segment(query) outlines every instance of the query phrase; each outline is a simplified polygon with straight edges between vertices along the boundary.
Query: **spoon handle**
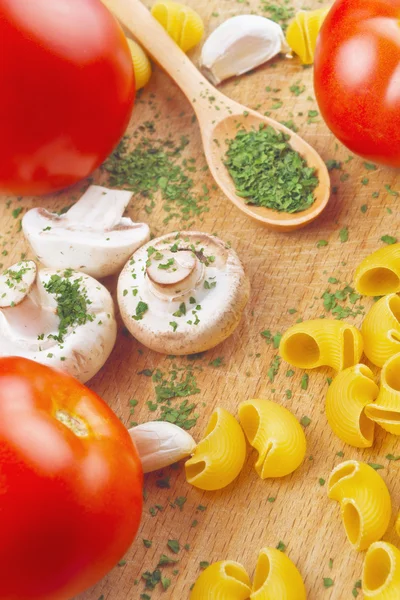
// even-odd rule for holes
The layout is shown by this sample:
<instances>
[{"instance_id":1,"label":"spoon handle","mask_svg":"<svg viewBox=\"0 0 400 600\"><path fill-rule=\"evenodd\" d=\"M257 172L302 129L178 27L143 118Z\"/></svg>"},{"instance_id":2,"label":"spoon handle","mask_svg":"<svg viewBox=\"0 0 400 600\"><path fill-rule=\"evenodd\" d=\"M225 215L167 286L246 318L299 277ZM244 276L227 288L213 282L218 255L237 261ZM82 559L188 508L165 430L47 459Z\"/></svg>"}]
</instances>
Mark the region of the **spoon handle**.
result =
<instances>
[{"instance_id":1,"label":"spoon handle","mask_svg":"<svg viewBox=\"0 0 400 600\"><path fill-rule=\"evenodd\" d=\"M151 14L140 0L102 0L102 2L160 65L174 80L185 94L192 105L199 119L206 116L220 121L236 103L227 99L224 95L217 91L210 83L198 70L186 55L172 39L165 30ZM216 112L215 107L215 100L219 100L221 104L220 111Z\"/></svg>"}]
</instances>

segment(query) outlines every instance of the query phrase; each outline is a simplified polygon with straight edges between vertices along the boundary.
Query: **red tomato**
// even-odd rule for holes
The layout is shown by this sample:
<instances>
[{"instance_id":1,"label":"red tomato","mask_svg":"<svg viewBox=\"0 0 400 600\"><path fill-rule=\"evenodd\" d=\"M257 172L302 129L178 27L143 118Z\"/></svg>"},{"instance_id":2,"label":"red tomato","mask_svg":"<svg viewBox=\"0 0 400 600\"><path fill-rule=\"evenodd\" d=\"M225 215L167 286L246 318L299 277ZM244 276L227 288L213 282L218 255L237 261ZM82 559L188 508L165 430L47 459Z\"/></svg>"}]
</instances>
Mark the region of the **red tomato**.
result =
<instances>
[{"instance_id":1,"label":"red tomato","mask_svg":"<svg viewBox=\"0 0 400 600\"><path fill-rule=\"evenodd\" d=\"M320 32L315 57L315 92L322 115L330 129L349 149L369 159L393 166L400 166L400 0L337 0L330 11Z\"/></svg>"},{"instance_id":2,"label":"red tomato","mask_svg":"<svg viewBox=\"0 0 400 600\"><path fill-rule=\"evenodd\" d=\"M133 541L140 521L142 505L142 469L136 450L126 429L103 400L71 376L23 358L7 357L0 360L0 600L67 600L84 590L105 575L118 561Z\"/></svg>"},{"instance_id":3,"label":"red tomato","mask_svg":"<svg viewBox=\"0 0 400 600\"><path fill-rule=\"evenodd\" d=\"M69 186L90 174L111 153L126 129L130 116L135 94L135 86L132 60L127 42L120 26L99 0L0 0L0 35L1 45L0 80L0 189L15 194L43 194Z\"/></svg>"}]
</instances>

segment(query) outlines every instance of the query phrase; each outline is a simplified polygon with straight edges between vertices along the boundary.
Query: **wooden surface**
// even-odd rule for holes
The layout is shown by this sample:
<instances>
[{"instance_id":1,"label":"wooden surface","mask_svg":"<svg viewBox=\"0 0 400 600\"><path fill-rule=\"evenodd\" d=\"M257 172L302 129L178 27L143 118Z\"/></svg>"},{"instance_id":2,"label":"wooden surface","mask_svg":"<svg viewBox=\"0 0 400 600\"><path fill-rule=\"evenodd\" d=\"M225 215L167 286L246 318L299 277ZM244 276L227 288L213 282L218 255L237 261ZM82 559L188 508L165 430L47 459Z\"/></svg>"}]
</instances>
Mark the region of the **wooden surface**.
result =
<instances>
[{"instance_id":1,"label":"wooden surface","mask_svg":"<svg viewBox=\"0 0 400 600\"><path fill-rule=\"evenodd\" d=\"M328 372L311 372L307 391L300 387L302 372L286 378L287 366L282 364L273 384L267 374L276 351L261 335L261 331L281 332L299 318L313 318L325 313L321 296L326 289L341 289L351 281L355 266L369 252L381 246L381 235L396 235L399 225L397 197L387 190L400 191L400 174L386 168L368 171L358 157L346 162L350 153L336 142L319 117L308 117L308 110L316 110L312 86L312 69L303 69L298 61L281 58L249 75L223 85L221 89L231 98L285 121L292 119L305 139L316 147L324 159L343 161L342 170L332 170L332 185L338 187L322 217L306 229L288 234L273 232L244 217L216 188L204 165L200 138L191 108L179 90L158 69L134 109L130 133L147 121L154 121L158 138L189 136L186 158L195 158L197 171L191 174L201 193L203 183L210 189L209 212L194 220L193 228L217 234L236 248L251 279L252 297L239 328L229 340L194 362L184 358L173 360L146 350L119 329L118 342L108 363L89 385L104 397L127 426L132 421L143 422L157 415L148 411L146 402L155 398L154 385L150 377L137 374L144 369L170 371L174 362L180 367L192 366L200 392L188 399L196 403L199 418L191 433L199 440L214 406L221 405L236 415L238 403L252 397L270 398L291 409L299 419L306 415L312 420L306 431L308 447L306 461L292 476L279 480L260 481L254 470L255 453L249 450L244 469L236 482L218 493L204 493L186 484L183 468L165 470L163 476L170 476L170 489L157 487L158 474L145 477L146 498L140 532L124 561L92 589L79 596L79 600L139 600L144 592L153 600L188 599L190 587L200 573L200 561L211 562L228 558L242 562L252 576L259 549L283 541L290 557L303 573L309 600L351 600L354 583L360 578L363 555L352 551L344 535L337 504L326 498L326 485L319 484L341 460L353 458L385 465L381 473L392 495L394 514L385 539L397 543L392 523L400 503L399 463L388 463L385 454L399 454L400 444L396 438L379 432L372 450L360 451L344 445L332 433L323 414ZM12 210L38 205L58 210L78 197L85 184L49 199L1 201L1 224L4 266L10 266L27 248ZM225 0L190 0L190 4L205 18L207 33L227 17L252 10L264 15L259 0L242 3ZM159 200L149 216L144 208L149 202L138 195L128 211L135 220L147 220L155 236L187 225L178 218L164 226L165 213ZM175 566L161 568L164 576L172 578L171 588L164 593L159 584L154 591L146 590L141 573L155 570L162 553L180 560ZM182 549L175 557L166 546L169 539L178 539ZM288 89L296 83L307 88L298 97ZM182 510L169 504L178 497L187 498ZM131 417L129 400L133 397L140 402ZM106 183L107 175L99 171L93 181ZM324 588L323 577L334 579L334 587ZM339 232L348 227L348 241L342 243ZM216 357L224 357L220 367L209 366ZM149 510L157 504L164 508L152 517ZM105 281L114 294L116 279ZM340 279L340 285L328 284L328 277ZM153 541L150 549L144 546L142 538ZM318 240L326 240L328 244L317 248ZM368 308L372 301L364 300L361 304ZM361 316L348 321L360 324ZM311 0L306 6L321 6ZM368 205L365 214L360 210L362 205ZM277 91L266 92L267 85ZM288 400L286 390L293 391Z\"/></svg>"}]
</instances>

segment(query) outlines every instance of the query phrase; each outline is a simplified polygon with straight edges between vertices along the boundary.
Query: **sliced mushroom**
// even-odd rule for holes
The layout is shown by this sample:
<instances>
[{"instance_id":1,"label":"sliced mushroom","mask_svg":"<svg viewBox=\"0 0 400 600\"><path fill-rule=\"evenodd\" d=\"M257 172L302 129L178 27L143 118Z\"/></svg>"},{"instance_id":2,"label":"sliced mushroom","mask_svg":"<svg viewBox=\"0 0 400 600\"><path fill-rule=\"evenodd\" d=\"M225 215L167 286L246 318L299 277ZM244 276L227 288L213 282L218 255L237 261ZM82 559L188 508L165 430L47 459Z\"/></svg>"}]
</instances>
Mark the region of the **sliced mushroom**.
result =
<instances>
[{"instance_id":1,"label":"sliced mushroom","mask_svg":"<svg viewBox=\"0 0 400 600\"><path fill-rule=\"evenodd\" d=\"M116 325L113 302L108 290L92 277L72 270L57 271L49 269L38 270L35 261L22 261L7 269L0 277L0 356L14 355L23 357L58 368L74 376L82 382L86 382L96 374L104 364L112 350L116 339Z\"/></svg>"},{"instance_id":2,"label":"sliced mushroom","mask_svg":"<svg viewBox=\"0 0 400 600\"><path fill-rule=\"evenodd\" d=\"M128 258L134 251L150 239L149 225L142 223L134 223L130 218L122 216L132 196L132 192L120 190L112 190L99 186L90 186L77 203L64 214L60 215L48 211L43 208L35 208L27 212L22 221L23 231L35 254L42 264L50 268L72 268L97 278L101 278L120 271Z\"/></svg>"},{"instance_id":3,"label":"sliced mushroom","mask_svg":"<svg viewBox=\"0 0 400 600\"><path fill-rule=\"evenodd\" d=\"M222 241L212 235L196 232L183 232L179 234L169 234L153 240L135 252L122 271L118 283L118 300L123 321L131 334L147 347L162 353L179 355L196 353L210 349L226 339L236 329L249 296L250 286L242 265L236 253Z\"/></svg>"}]
</instances>

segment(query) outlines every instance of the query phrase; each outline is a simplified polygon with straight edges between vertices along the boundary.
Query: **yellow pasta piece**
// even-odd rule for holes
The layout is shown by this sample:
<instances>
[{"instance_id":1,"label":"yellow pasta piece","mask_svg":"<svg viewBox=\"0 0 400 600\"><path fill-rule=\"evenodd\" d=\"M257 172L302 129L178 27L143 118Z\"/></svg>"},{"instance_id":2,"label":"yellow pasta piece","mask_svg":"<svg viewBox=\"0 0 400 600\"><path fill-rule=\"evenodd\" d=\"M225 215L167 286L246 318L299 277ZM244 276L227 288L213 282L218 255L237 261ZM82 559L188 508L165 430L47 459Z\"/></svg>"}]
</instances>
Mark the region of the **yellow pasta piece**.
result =
<instances>
[{"instance_id":1,"label":"yellow pasta piece","mask_svg":"<svg viewBox=\"0 0 400 600\"><path fill-rule=\"evenodd\" d=\"M400 243L389 245L379 249L364 259L355 271L355 287L360 294L367 296L380 296L400 291Z\"/></svg>"},{"instance_id":2,"label":"yellow pasta piece","mask_svg":"<svg viewBox=\"0 0 400 600\"><path fill-rule=\"evenodd\" d=\"M151 10L152 14L166 30L170 36L179 46L185 53L199 43L204 33L204 25L200 16L191 8L182 4L166 0L155 3Z\"/></svg>"},{"instance_id":3,"label":"yellow pasta piece","mask_svg":"<svg viewBox=\"0 0 400 600\"><path fill-rule=\"evenodd\" d=\"M301 576L298 570L291 560L282 552L274 548L267 547L261 550L257 563L250 600L306 600L306 593L304 584Z\"/></svg>"},{"instance_id":4,"label":"yellow pasta piece","mask_svg":"<svg viewBox=\"0 0 400 600\"><path fill-rule=\"evenodd\" d=\"M389 432L396 435L400 435L400 353L390 358L383 367L381 374L381 382L379 394L375 402L368 405L365 410L367 417L377 423L384 429Z\"/></svg>"},{"instance_id":5,"label":"yellow pasta piece","mask_svg":"<svg viewBox=\"0 0 400 600\"><path fill-rule=\"evenodd\" d=\"M284 407L271 401L259 399L255 399L239 404L239 419L249 443L258 451L259 455L255 468L259 476L263 479L271 477L282 477L288 475L298 468L304 458L306 450L306 439L302 428L294 415Z\"/></svg>"},{"instance_id":6,"label":"yellow pasta piece","mask_svg":"<svg viewBox=\"0 0 400 600\"><path fill-rule=\"evenodd\" d=\"M384 481L374 469L365 463L352 460L339 464L331 473L328 483L328 497L340 503L342 520L348 540L356 550L364 550L372 543L381 539L387 529L391 515L391 500L388 490Z\"/></svg>"},{"instance_id":7,"label":"yellow pasta piece","mask_svg":"<svg viewBox=\"0 0 400 600\"><path fill-rule=\"evenodd\" d=\"M400 597L400 550L391 544L386 542L376 542L370 546L366 554L363 567L362 580L362 589L365 599L384 600L398 600Z\"/></svg>"},{"instance_id":8,"label":"yellow pasta piece","mask_svg":"<svg viewBox=\"0 0 400 600\"><path fill-rule=\"evenodd\" d=\"M317 319L296 324L287 330L280 341L280 354L285 361L294 366L307 369L323 366L329 366L339 371L354 365L359 362L363 349L363 340L360 332L354 327L338 320L322 319Z\"/></svg>"},{"instance_id":9,"label":"yellow pasta piece","mask_svg":"<svg viewBox=\"0 0 400 600\"><path fill-rule=\"evenodd\" d=\"M364 319L362 326L362 333L364 341L364 351L369 360L378 367L382 367L387 360L392 356L400 352L400 298L395 294L390 294L377 301L372 307Z\"/></svg>"},{"instance_id":10,"label":"yellow pasta piece","mask_svg":"<svg viewBox=\"0 0 400 600\"><path fill-rule=\"evenodd\" d=\"M358 364L339 373L333 380L329 387L326 399L326 413L329 424L336 435L343 441L352 446L360 448L371 447L374 439L374 422L366 416L366 406L371 404L378 397L379 389L373 378L373 373L366 365Z\"/></svg>"},{"instance_id":11,"label":"yellow pasta piece","mask_svg":"<svg viewBox=\"0 0 400 600\"><path fill-rule=\"evenodd\" d=\"M207 491L220 489L230 484L239 474L244 464L246 453L246 443L243 431L236 419L228 412L221 408L217 408L212 415L205 431L205 436L196 447L194 454L185 464L187 481L194 486Z\"/></svg>"},{"instance_id":12,"label":"yellow pasta piece","mask_svg":"<svg viewBox=\"0 0 400 600\"><path fill-rule=\"evenodd\" d=\"M141 47L137 43L132 40L128 38L127 39L130 50L134 67L135 78L136 86L136 90L143 88L149 81L152 73L151 64L147 56Z\"/></svg>"},{"instance_id":13,"label":"yellow pasta piece","mask_svg":"<svg viewBox=\"0 0 400 600\"><path fill-rule=\"evenodd\" d=\"M191 592L189 600L245 600L249 599L251 582L243 566L236 562L232 561L221 561L210 565L200 574Z\"/></svg>"},{"instance_id":14,"label":"yellow pasta piece","mask_svg":"<svg viewBox=\"0 0 400 600\"><path fill-rule=\"evenodd\" d=\"M287 30L286 36L286 40L291 49L299 56L302 64L313 64L317 38L322 25L329 11L330 7L308 11L301 10L296 14L295 18L290 24Z\"/></svg>"}]
</instances>

